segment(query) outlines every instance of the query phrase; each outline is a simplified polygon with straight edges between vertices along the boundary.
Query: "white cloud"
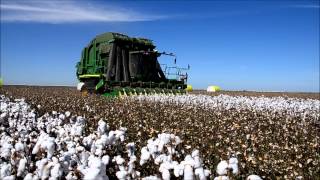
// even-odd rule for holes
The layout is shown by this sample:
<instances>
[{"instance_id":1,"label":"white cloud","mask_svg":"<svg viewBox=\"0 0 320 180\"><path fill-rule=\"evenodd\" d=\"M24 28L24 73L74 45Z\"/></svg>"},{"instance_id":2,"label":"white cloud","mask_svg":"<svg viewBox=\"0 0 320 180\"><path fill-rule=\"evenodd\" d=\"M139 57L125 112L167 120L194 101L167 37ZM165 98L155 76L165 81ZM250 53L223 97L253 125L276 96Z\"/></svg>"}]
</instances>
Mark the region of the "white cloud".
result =
<instances>
[{"instance_id":1,"label":"white cloud","mask_svg":"<svg viewBox=\"0 0 320 180\"><path fill-rule=\"evenodd\" d=\"M101 4L84 4L83 1L39 1L5 1L0 3L1 13L1 21L6 22L14 22L18 21L23 22L30 22L53 23L61 23L84 22L124 22L145 21L149 21L161 19L166 18L166 16L157 15L143 14L126 9L113 6L104 6Z\"/></svg>"}]
</instances>

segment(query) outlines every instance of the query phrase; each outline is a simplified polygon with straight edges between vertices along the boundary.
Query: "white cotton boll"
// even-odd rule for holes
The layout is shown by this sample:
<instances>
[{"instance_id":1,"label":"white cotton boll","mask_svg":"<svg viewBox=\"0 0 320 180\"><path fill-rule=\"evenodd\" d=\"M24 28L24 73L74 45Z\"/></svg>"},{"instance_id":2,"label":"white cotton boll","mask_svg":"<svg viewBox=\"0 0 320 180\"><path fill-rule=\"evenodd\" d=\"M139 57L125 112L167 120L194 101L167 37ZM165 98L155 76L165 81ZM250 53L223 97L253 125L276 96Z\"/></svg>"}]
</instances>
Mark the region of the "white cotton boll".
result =
<instances>
[{"instance_id":1,"label":"white cotton boll","mask_svg":"<svg viewBox=\"0 0 320 180\"><path fill-rule=\"evenodd\" d=\"M104 165L108 165L110 160L110 157L107 155L106 155L102 157L102 162Z\"/></svg>"},{"instance_id":2,"label":"white cotton boll","mask_svg":"<svg viewBox=\"0 0 320 180\"><path fill-rule=\"evenodd\" d=\"M106 133L109 128L109 127L105 121L101 119L100 121L99 119L97 132L102 135L102 134Z\"/></svg>"},{"instance_id":3,"label":"white cotton boll","mask_svg":"<svg viewBox=\"0 0 320 180\"><path fill-rule=\"evenodd\" d=\"M127 175L127 171L118 171L117 170L116 175L119 180L125 180Z\"/></svg>"},{"instance_id":4,"label":"white cotton boll","mask_svg":"<svg viewBox=\"0 0 320 180\"><path fill-rule=\"evenodd\" d=\"M38 174L39 178L40 176L41 178L43 173L44 167L48 162L49 161L45 158L43 159L42 159L36 162L36 165L38 168L39 169Z\"/></svg>"},{"instance_id":5,"label":"white cotton boll","mask_svg":"<svg viewBox=\"0 0 320 180\"><path fill-rule=\"evenodd\" d=\"M188 164L184 166L184 180L193 180L194 178L193 169L191 165Z\"/></svg>"},{"instance_id":6,"label":"white cotton boll","mask_svg":"<svg viewBox=\"0 0 320 180\"><path fill-rule=\"evenodd\" d=\"M97 179L98 175L99 177L100 170L96 168L91 168L87 170L89 171L85 174L84 179L85 180L90 180Z\"/></svg>"},{"instance_id":7,"label":"white cotton boll","mask_svg":"<svg viewBox=\"0 0 320 180\"><path fill-rule=\"evenodd\" d=\"M85 137L84 137L82 141L82 142L85 146L90 147L92 145L93 141L93 139L96 138L90 135Z\"/></svg>"},{"instance_id":8,"label":"white cotton boll","mask_svg":"<svg viewBox=\"0 0 320 180\"><path fill-rule=\"evenodd\" d=\"M193 151L191 156L193 157L194 161L194 167L196 168L200 167L202 163L201 164L201 160L199 156L199 150L195 150Z\"/></svg>"},{"instance_id":9,"label":"white cotton boll","mask_svg":"<svg viewBox=\"0 0 320 180\"><path fill-rule=\"evenodd\" d=\"M41 145L42 148L47 150L47 158L51 158L53 155L55 151L55 138L51 137L48 137L47 140L43 141Z\"/></svg>"},{"instance_id":10,"label":"white cotton boll","mask_svg":"<svg viewBox=\"0 0 320 180\"><path fill-rule=\"evenodd\" d=\"M165 180L170 180L170 173L168 169L164 169L161 171L162 175L162 179Z\"/></svg>"},{"instance_id":11,"label":"white cotton boll","mask_svg":"<svg viewBox=\"0 0 320 180\"><path fill-rule=\"evenodd\" d=\"M33 180L33 174L32 173L28 173L24 178L24 180Z\"/></svg>"},{"instance_id":12,"label":"white cotton boll","mask_svg":"<svg viewBox=\"0 0 320 180\"><path fill-rule=\"evenodd\" d=\"M116 135L115 131L110 131L108 135L109 142L110 144L114 144L115 138L116 140Z\"/></svg>"},{"instance_id":13,"label":"white cotton boll","mask_svg":"<svg viewBox=\"0 0 320 180\"><path fill-rule=\"evenodd\" d=\"M125 161L120 155L117 156L116 157L115 155L114 160L118 165L122 165Z\"/></svg>"},{"instance_id":14,"label":"white cotton boll","mask_svg":"<svg viewBox=\"0 0 320 180\"><path fill-rule=\"evenodd\" d=\"M67 112L66 110L65 115L67 118L70 117L71 114L68 110Z\"/></svg>"},{"instance_id":15,"label":"white cotton boll","mask_svg":"<svg viewBox=\"0 0 320 180\"><path fill-rule=\"evenodd\" d=\"M121 142L123 142L125 138L124 136L125 132L124 130L117 130L116 129L115 134L116 139L120 139Z\"/></svg>"},{"instance_id":16,"label":"white cotton boll","mask_svg":"<svg viewBox=\"0 0 320 180\"><path fill-rule=\"evenodd\" d=\"M75 148L77 153L82 152L86 149L82 146L78 146L80 145L76 146L76 148Z\"/></svg>"},{"instance_id":17,"label":"white cotton boll","mask_svg":"<svg viewBox=\"0 0 320 180\"><path fill-rule=\"evenodd\" d=\"M184 160L185 161L180 162L182 163L180 164L184 166L183 175L184 173L184 178L185 180L189 180L194 179L193 169L194 163L194 161L191 155L187 155Z\"/></svg>"},{"instance_id":18,"label":"white cotton boll","mask_svg":"<svg viewBox=\"0 0 320 180\"><path fill-rule=\"evenodd\" d=\"M262 178L260 176L256 175L249 175L247 178L247 180L262 180Z\"/></svg>"},{"instance_id":19,"label":"white cotton boll","mask_svg":"<svg viewBox=\"0 0 320 180\"><path fill-rule=\"evenodd\" d=\"M71 133L69 133L73 136L81 136L83 132L83 128L85 128L81 125L73 125L71 129Z\"/></svg>"},{"instance_id":20,"label":"white cotton boll","mask_svg":"<svg viewBox=\"0 0 320 180\"><path fill-rule=\"evenodd\" d=\"M149 160L150 156L150 154L146 147L144 147L141 149L141 153L140 164L141 166Z\"/></svg>"},{"instance_id":21,"label":"white cotton boll","mask_svg":"<svg viewBox=\"0 0 320 180\"><path fill-rule=\"evenodd\" d=\"M76 124L79 125L84 125L85 123L85 119L81 116L77 116L76 120Z\"/></svg>"},{"instance_id":22,"label":"white cotton boll","mask_svg":"<svg viewBox=\"0 0 320 180\"><path fill-rule=\"evenodd\" d=\"M195 150L193 151L191 156L194 158L194 157L199 156L199 150Z\"/></svg>"},{"instance_id":23,"label":"white cotton boll","mask_svg":"<svg viewBox=\"0 0 320 180\"><path fill-rule=\"evenodd\" d=\"M46 135L45 133L41 133L38 139L37 140L37 141L32 151L32 154L37 154L39 151L43 140Z\"/></svg>"},{"instance_id":24,"label":"white cotton boll","mask_svg":"<svg viewBox=\"0 0 320 180\"><path fill-rule=\"evenodd\" d=\"M80 161L81 163L86 165L88 161L89 156L90 156L88 152L86 151L82 151L80 155Z\"/></svg>"},{"instance_id":25,"label":"white cotton boll","mask_svg":"<svg viewBox=\"0 0 320 180\"><path fill-rule=\"evenodd\" d=\"M173 166L174 171L174 175L177 177L181 176L182 175L183 175L184 166L180 164L174 164L174 168Z\"/></svg>"},{"instance_id":26,"label":"white cotton boll","mask_svg":"<svg viewBox=\"0 0 320 180\"><path fill-rule=\"evenodd\" d=\"M229 180L229 177L227 176L217 176L219 177L215 177L214 180Z\"/></svg>"},{"instance_id":27,"label":"white cotton boll","mask_svg":"<svg viewBox=\"0 0 320 180\"><path fill-rule=\"evenodd\" d=\"M21 158L23 159L20 159L18 168L17 172L17 176L20 177L22 177L20 176L24 173L27 161L27 159L25 158Z\"/></svg>"},{"instance_id":28,"label":"white cotton boll","mask_svg":"<svg viewBox=\"0 0 320 180\"><path fill-rule=\"evenodd\" d=\"M165 162L161 164L159 168L159 172L163 173L162 174L162 179L166 180L170 180L170 176L171 178L170 174L169 169L173 169L173 168L172 164L168 162Z\"/></svg>"},{"instance_id":29,"label":"white cotton boll","mask_svg":"<svg viewBox=\"0 0 320 180\"><path fill-rule=\"evenodd\" d=\"M96 168L100 168L101 166L101 162L100 158L96 157L93 155L92 155L87 159L89 160L88 165L90 167Z\"/></svg>"},{"instance_id":30,"label":"white cotton boll","mask_svg":"<svg viewBox=\"0 0 320 180\"><path fill-rule=\"evenodd\" d=\"M196 168L195 171L195 176L196 174L199 178L199 180L206 180L206 178L204 170L201 166L200 168Z\"/></svg>"},{"instance_id":31,"label":"white cotton boll","mask_svg":"<svg viewBox=\"0 0 320 180\"><path fill-rule=\"evenodd\" d=\"M67 180L76 180L77 178L76 178L73 176L73 172L71 171L67 174L67 176L65 177ZM89 174L85 174L84 180L86 178L86 175L89 175ZM93 178L91 178L87 180L92 180ZM91 175L91 174L90 174Z\"/></svg>"},{"instance_id":32,"label":"white cotton boll","mask_svg":"<svg viewBox=\"0 0 320 180\"><path fill-rule=\"evenodd\" d=\"M206 177L210 176L211 172L210 170L206 169L204 171Z\"/></svg>"},{"instance_id":33,"label":"white cotton boll","mask_svg":"<svg viewBox=\"0 0 320 180\"><path fill-rule=\"evenodd\" d=\"M3 144L0 150L1 150L1 157L5 158L7 158L5 159L10 158L11 154L11 149L13 148L12 145L6 142L6 143Z\"/></svg>"},{"instance_id":34,"label":"white cotton boll","mask_svg":"<svg viewBox=\"0 0 320 180\"><path fill-rule=\"evenodd\" d=\"M105 146L109 144L110 144L108 136L105 134L103 134L100 139L102 143L103 146Z\"/></svg>"},{"instance_id":35,"label":"white cotton boll","mask_svg":"<svg viewBox=\"0 0 320 180\"><path fill-rule=\"evenodd\" d=\"M49 178L50 174L50 170L53 165L53 163L51 162L43 166L41 174L41 179L45 179Z\"/></svg>"},{"instance_id":36,"label":"white cotton boll","mask_svg":"<svg viewBox=\"0 0 320 180\"><path fill-rule=\"evenodd\" d=\"M8 115L6 114L8 113L4 112L2 114L1 112L0 119L2 120Z\"/></svg>"},{"instance_id":37,"label":"white cotton boll","mask_svg":"<svg viewBox=\"0 0 320 180\"><path fill-rule=\"evenodd\" d=\"M98 148L96 149L94 154L100 157L103 155L103 152L101 148Z\"/></svg>"},{"instance_id":38,"label":"white cotton boll","mask_svg":"<svg viewBox=\"0 0 320 180\"><path fill-rule=\"evenodd\" d=\"M133 178L137 176L135 170L134 171L135 165L135 163L134 163L136 160L137 159L135 155L131 155L133 156L130 156L130 159L128 163L128 173L132 175Z\"/></svg>"},{"instance_id":39,"label":"white cotton boll","mask_svg":"<svg viewBox=\"0 0 320 180\"><path fill-rule=\"evenodd\" d=\"M50 172L51 176L51 177L56 178L57 178L61 177L63 173L62 170L60 163L56 163L53 168L52 168Z\"/></svg>"},{"instance_id":40,"label":"white cotton boll","mask_svg":"<svg viewBox=\"0 0 320 180\"><path fill-rule=\"evenodd\" d=\"M161 152L162 152L165 144L163 141L160 141L158 145L158 151Z\"/></svg>"},{"instance_id":41,"label":"white cotton boll","mask_svg":"<svg viewBox=\"0 0 320 180\"><path fill-rule=\"evenodd\" d=\"M1 163L3 164L0 164L0 177L1 179L7 176L10 176L11 174L11 168L12 168L10 164L5 163Z\"/></svg>"},{"instance_id":42,"label":"white cotton boll","mask_svg":"<svg viewBox=\"0 0 320 180\"><path fill-rule=\"evenodd\" d=\"M221 160L217 166L217 170L216 168L217 173L221 176L227 174L228 165L227 161L223 160L222 162Z\"/></svg>"},{"instance_id":43,"label":"white cotton boll","mask_svg":"<svg viewBox=\"0 0 320 180\"><path fill-rule=\"evenodd\" d=\"M166 158L166 155L164 154L160 154L162 155L157 156L155 160L154 158L154 162L157 166L158 165L163 162Z\"/></svg>"},{"instance_id":44,"label":"white cotton boll","mask_svg":"<svg viewBox=\"0 0 320 180\"><path fill-rule=\"evenodd\" d=\"M2 179L4 180L15 180L16 179L14 175L10 175L12 176L7 176Z\"/></svg>"},{"instance_id":45,"label":"white cotton boll","mask_svg":"<svg viewBox=\"0 0 320 180\"><path fill-rule=\"evenodd\" d=\"M59 117L60 120L64 120L65 119L65 115L64 114L60 114Z\"/></svg>"},{"instance_id":46,"label":"white cotton boll","mask_svg":"<svg viewBox=\"0 0 320 180\"><path fill-rule=\"evenodd\" d=\"M149 176L142 178L142 180L161 180L159 177L155 176Z\"/></svg>"},{"instance_id":47,"label":"white cotton boll","mask_svg":"<svg viewBox=\"0 0 320 180\"><path fill-rule=\"evenodd\" d=\"M232 173L234 174L238 174L239 170L238 169L238 162L237 158L233 157L229 159L229 166L228 166L231 170L232 168Z\"/></svg>"}]
</instances>

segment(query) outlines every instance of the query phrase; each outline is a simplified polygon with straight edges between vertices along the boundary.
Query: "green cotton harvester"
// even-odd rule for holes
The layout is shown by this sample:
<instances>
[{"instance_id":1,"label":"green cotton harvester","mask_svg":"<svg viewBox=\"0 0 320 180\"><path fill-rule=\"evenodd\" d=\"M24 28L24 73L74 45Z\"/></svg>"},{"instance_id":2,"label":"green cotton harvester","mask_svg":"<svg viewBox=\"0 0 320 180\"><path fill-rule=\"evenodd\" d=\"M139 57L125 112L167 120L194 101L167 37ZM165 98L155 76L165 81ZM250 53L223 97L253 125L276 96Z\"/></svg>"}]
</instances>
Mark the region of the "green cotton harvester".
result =
<instances>
[{"instance_id":1,"label":"green cotton harvester","mask_svg":"<svg viewBox=\"0 0 320 180\"><path fill-rule=\"evenodd\" d=\"M179 68L175 66L170 67L165 64L160 64L158 60L158 56L165 55L172 56L174 59L174 64L176 64L176 57L173 53L159 52L155 50L155 46L151 40L143 38L134 38L118 33L109 32L97 36L82 50L81 59L76 66L77 69L76 74L79 81L78 90L91 93L100 93L109 96L113 96L139 94L152 94L156 93L165 94L178 94L185 93L185 91L188 75L185 71L191 67L185 68Z\"/></svg>"}]
</instances>

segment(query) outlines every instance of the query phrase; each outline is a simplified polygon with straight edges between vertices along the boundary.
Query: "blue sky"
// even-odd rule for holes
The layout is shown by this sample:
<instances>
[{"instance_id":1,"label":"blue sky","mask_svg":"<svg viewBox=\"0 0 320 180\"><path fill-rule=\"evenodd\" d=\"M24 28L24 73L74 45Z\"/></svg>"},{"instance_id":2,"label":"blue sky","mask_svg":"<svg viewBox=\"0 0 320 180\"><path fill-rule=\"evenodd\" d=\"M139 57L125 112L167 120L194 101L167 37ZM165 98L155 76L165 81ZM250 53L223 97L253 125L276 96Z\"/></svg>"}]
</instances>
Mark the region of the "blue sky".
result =
<instances>
[{"instance_id":1,"label":"blue sky","mask_svg":"<svg viewBox=\"0 0 320 180\"><path fill-rule=\"evenodd\" d=\"M197 1L98 1L9 1L1 0L1 74L6 84L53 85L67 85L74 86L78 83L75 74L75 64L79 59L82 48L93 38L98 34L105 32L120 32L132 36L145 37L153 40L159 51L174 52L177 56L177 64L185 67L190 63L189 82L195 88L205 88L209 85L220 85L223 89L234 90L289 91L308 91L319 92L319 1ZM162 57L159 62L169 64L173 61Z\"/></svg>"}]
</instances>

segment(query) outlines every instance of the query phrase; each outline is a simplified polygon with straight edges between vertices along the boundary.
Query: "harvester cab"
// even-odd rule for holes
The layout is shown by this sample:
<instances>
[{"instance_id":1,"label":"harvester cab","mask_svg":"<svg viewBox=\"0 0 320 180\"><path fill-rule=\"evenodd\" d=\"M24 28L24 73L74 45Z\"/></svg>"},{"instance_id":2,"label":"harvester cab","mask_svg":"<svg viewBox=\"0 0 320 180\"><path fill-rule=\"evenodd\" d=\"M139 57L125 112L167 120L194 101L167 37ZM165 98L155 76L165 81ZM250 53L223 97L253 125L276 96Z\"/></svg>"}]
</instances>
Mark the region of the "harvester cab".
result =
<instances>
[{"instance_id":1,"label":"harvester cab","mask_svg":"<svg viewBox=\"0 0 320 180\"><path fill-rule=\"evenodd\" d=\"M186 84L188 76L186 72L187 68L179 68L175 66L170 67L166 65L162 68L158 60L158 56L166 55L174 57L174 65L176 62L176 56L172 53L168 53L164 52L160 53L156 50L151 40L143 38L134 38L118 33L105 33L95 37L82 51L80 62L78 62L76 66L77 70L76 73L79 81L78 90L93 93L91 92L101 93L108 96L117 96L123 94L138 94L161 93L176 94L185 93Z\"/></svg>"}]
</instances>

